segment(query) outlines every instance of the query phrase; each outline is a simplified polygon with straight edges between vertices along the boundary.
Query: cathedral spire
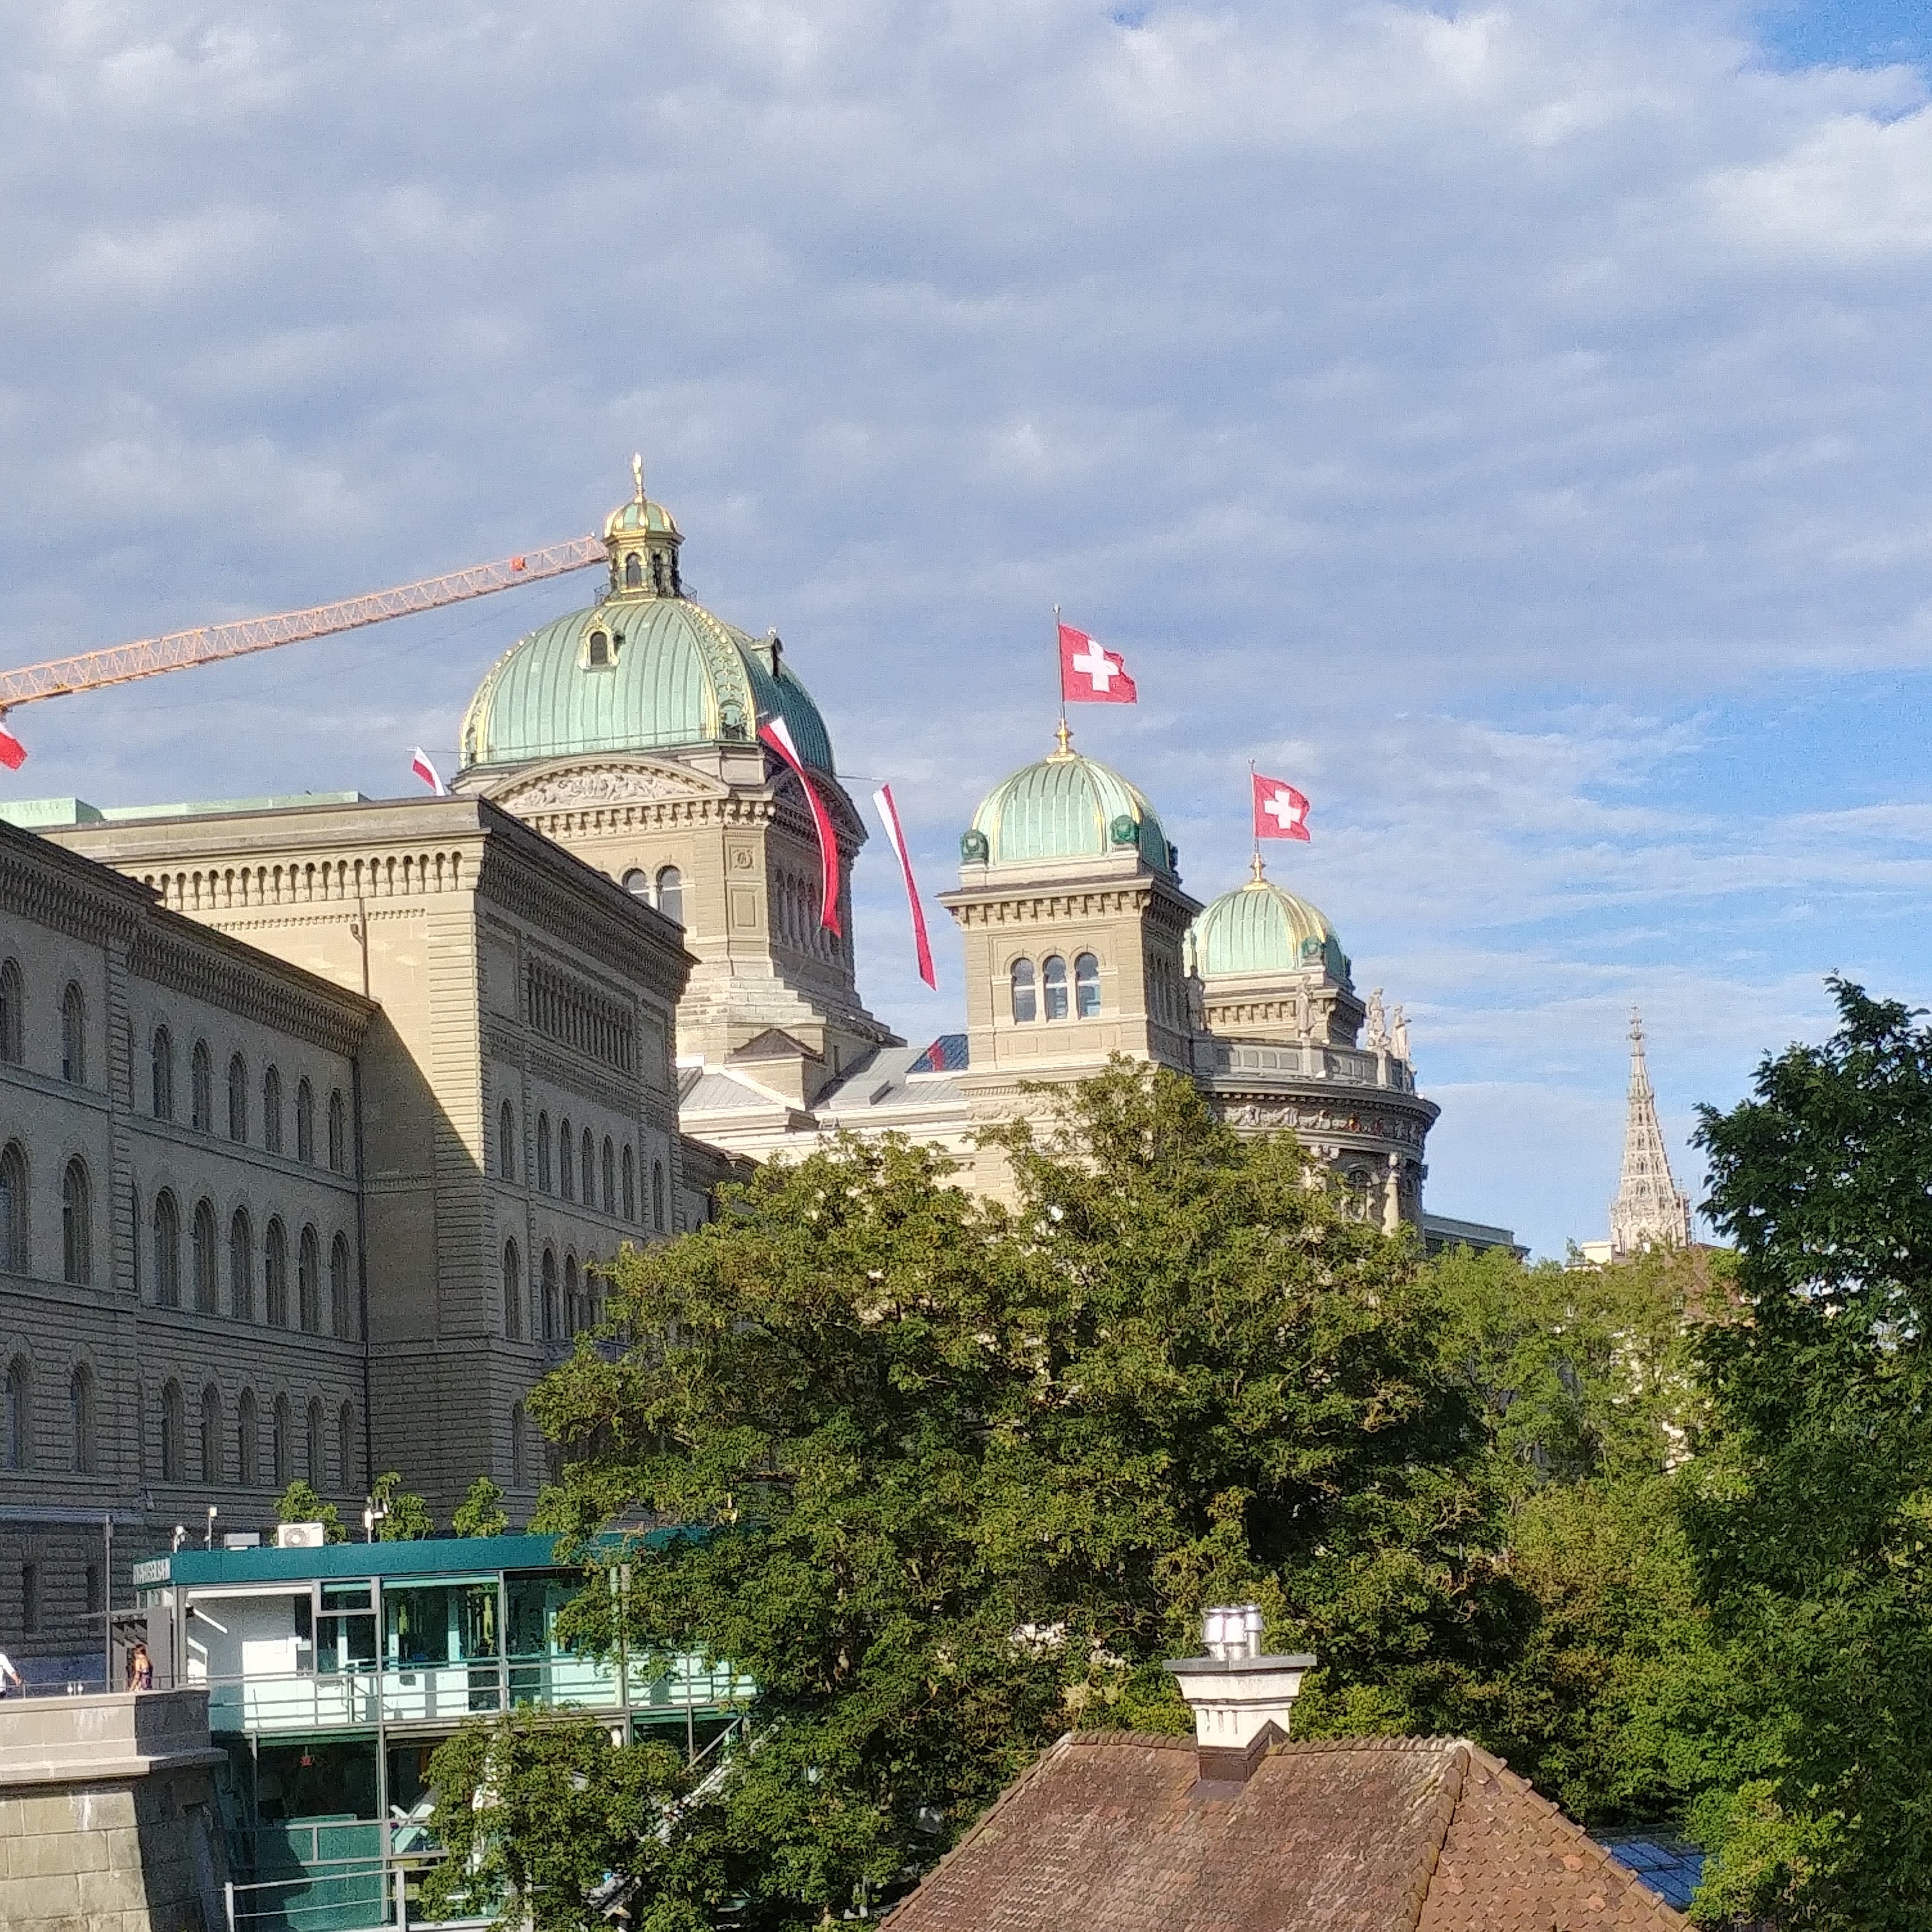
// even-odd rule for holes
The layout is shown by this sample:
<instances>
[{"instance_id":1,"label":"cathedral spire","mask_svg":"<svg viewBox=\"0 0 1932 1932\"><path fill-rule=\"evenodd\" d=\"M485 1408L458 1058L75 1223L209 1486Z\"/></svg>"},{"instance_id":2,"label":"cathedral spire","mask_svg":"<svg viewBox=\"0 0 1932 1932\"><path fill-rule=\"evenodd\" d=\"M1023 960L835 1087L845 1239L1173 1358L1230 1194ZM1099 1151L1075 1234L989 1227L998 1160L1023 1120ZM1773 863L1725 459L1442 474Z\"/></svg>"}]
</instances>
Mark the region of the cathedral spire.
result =
<instances>
[{"instance_id":1,"label":"cathedral spire","mask_svg":"<svg viewBox=\"0 0 1932 1932\"><path fill-rule=\"evenodd\" d=\"M1644 1031L1640 1015L1634 1008L1630 1036L1632 1048L1625 1140L1619 1188L1610 1210L1610 1246L1617 1256L1658 1246L1688 1246L1691 1237L1689 1196L1678 1190L1672 1174L1647 1069Z\"/></svg>"}]
</instances>

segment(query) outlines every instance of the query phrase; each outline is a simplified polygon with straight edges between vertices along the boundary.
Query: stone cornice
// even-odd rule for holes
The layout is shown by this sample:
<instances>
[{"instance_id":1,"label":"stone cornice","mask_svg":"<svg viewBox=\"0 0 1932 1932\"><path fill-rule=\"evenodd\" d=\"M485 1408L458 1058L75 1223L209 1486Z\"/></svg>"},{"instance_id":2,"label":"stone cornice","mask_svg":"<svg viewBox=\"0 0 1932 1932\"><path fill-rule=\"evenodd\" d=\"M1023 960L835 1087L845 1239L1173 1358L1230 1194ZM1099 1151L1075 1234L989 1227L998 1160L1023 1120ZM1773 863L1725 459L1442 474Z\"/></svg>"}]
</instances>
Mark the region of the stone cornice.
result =
<instances>
[{"instance_id":1,"label":"stone cornice","mask_svg":"<svg viewBox=\"0 0 1932 1932\"><path fill-rule=\"evenodd\" d=\"M116 939L128 942L154 902L154 895L144 886L15 827L0 824L0 910L91 944L104 945Z\"/></svg>"},{"instance_id":2,"label":"stone cornice","mask_svg":"<svg viewBox=\"0 0 1932 1932\"><path fill-rule=\"evenodd\" d=\"M360 997L316 979L197 922L158 912L132 940L128 959L130 976L198 999L348 1058L357 1052L374 1008Z\"/></svg>"}]
</instances>

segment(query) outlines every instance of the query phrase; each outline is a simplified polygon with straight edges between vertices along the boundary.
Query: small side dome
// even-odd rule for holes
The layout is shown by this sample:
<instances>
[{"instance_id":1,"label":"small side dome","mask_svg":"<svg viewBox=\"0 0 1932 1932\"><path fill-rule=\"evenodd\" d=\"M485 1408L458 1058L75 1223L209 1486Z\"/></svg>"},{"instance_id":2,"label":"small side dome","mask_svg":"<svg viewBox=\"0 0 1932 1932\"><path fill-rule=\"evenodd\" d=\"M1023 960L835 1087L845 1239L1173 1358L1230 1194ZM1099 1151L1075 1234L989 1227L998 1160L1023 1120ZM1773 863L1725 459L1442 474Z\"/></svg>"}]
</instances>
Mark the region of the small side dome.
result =
<instances>
[{"instance_id":1,"label":"small side dome","mask_svg":"<svg viewBox=\"0 0 1932 1932\"><path fill-rule=\"evenodd\" d=\"M1332 926L1318 908L1258 874L1249 883L1214 900L1197 917L1189 932L1188 952L1191 971L1205 981L1227 975L1321 972L1344 986L1350 983L1350 963Z\"/></svg>"},{"instance_id":2,"label":"small side dome","mask_svg":"<svg viewBox=\"0 0 1932 1932\"><path fill-rule=\"evenodd\" d=\"M1132 850L1157 872L1173 876L1177 857L1150 802L1136 788L1108 767L1064 749L1010 776L986 796L962 842L962 859L968 863L1012 864L1103 857Z\"/></svg>"}]
</instances>

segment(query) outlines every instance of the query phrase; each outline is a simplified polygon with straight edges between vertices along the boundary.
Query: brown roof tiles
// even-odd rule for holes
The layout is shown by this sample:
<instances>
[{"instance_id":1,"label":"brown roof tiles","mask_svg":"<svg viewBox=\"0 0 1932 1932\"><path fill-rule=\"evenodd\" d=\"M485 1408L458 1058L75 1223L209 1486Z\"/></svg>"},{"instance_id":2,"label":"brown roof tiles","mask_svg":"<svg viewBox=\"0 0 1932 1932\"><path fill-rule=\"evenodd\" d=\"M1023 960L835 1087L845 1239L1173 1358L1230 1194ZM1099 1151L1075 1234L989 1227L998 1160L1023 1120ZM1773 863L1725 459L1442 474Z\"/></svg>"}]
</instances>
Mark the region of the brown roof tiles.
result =
<instances>
[{"instance_id":1,"label":"brown roof tiles","mask_svg":"<svg viewBox=\"0 0 1932 1932\"><path fill-rule=\"evenodd\" d=\"M1397 1738L1289 1742L1272 1749L1246 1784L1199 1786L1192 1740L1098 1731L1064 1737L1024 1773L888 1920L893 1932L1680 1932L1687 1923L1499 1760L1464 1740Z\"/></svg>"}]
</instances>

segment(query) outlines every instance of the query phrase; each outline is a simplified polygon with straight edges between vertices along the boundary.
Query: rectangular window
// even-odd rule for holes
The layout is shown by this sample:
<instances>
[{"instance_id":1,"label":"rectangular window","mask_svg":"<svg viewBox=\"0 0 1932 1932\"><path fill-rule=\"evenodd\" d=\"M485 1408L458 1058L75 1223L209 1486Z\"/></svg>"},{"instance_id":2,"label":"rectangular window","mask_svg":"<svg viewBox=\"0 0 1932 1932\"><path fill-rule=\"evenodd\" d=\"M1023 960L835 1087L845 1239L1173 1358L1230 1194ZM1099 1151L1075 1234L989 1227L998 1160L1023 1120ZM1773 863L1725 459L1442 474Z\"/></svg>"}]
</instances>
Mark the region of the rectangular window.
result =
<instances>
[{"instance_id":1,"label":"rectangular window","mask_svg":"<svg viewBox=\"0 0 1932 1932\"><path fill-rule=\"evenodd\" d=\"M21 1571L21 1628L24 1634L36 1634L40 1628L40 1611L38 1566L34 1564L23 1564Z\"/></svg>"},{"instance_id":2,"label":"rectangular window","mask_svg":"<svg viewBox=\"0 0 1932 1932\"><path fill-rule=\"evenodd\" d=\"M382 1592L384 1661L387 1669L400 1670L494 1658L497 1654L497 1592L495 1583L479 1581L452 1585L386 1588Z\"/></svg>"},{"instance_id":3,"label":"rectangular window","mask_svg":"<svg viewBox=\"0 0 1932 1932\"><path fill-rule=\"evenodd\" d=\"M376 1666L376 1622L370 1583L365 1582L321 1585L320 1613L316 1620L316 1667L319 1673L328 1675L360 1670L373 1670Z\"/></svg>"}]
</instances>

